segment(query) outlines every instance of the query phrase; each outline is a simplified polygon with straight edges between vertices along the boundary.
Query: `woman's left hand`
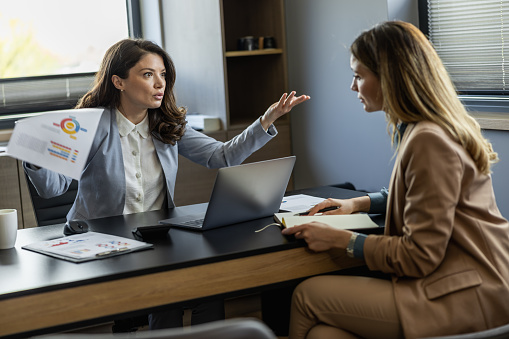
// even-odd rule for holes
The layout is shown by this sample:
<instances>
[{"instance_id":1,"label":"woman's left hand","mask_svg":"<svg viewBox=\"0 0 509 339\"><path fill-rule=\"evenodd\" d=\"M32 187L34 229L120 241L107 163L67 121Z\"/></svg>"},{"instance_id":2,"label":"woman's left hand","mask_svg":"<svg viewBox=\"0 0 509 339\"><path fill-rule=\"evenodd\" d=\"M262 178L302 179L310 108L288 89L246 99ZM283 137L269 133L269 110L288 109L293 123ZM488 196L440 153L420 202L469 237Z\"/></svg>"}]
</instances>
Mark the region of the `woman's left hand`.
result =
<instances>
[{"instance_id":1,"label":"woman's left hand","mask_svg":"<svg viewBox=\"0 0 509 339\"><path fill-rule=\"evenodd\" d=\"M351 231L338 229L324 223L314 221L306 224L298 225L288 228L282 229L282 234L287 235L293 235L298 239L304 239L308 245L310 250L318 252L326 251L334 248L341 249L346 249L352 233Z\"/></svg>"},{"instance_id":2,"label":"woman's left hand","mask_svg":"<svg viewBox=\"0 0 509 339\"><path fill-rule=\"evenodd\" d=\"M261 118L261 123L263 128L267 131L271 124L272 124L280 117L290 112L293 107L301 103L310 99L310 96L306 95L302 95L297 97L295 96L296 92L292 91L288 96L286 92L283 94L279 101L271 105L264 114Z\"/></svg>"}]
</instances>

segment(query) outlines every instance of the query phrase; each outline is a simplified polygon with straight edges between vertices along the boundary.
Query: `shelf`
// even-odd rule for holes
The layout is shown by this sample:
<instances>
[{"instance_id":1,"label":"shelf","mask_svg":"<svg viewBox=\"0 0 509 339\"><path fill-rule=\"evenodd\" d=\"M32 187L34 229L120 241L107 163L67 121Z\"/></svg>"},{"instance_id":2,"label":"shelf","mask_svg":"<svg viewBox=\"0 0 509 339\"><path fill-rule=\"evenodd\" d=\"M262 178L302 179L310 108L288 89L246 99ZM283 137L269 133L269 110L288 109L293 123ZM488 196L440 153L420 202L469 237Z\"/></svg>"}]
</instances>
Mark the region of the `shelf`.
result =
<instances>
[{"instance_id":1,"label":"shelf","mask_svg":"<svg viewBox=\"0 0 509 339\"><path fill-rule=\"evenodd\" d=\"M284 50L280 49L258 49L260 50L242 51L231 51L225 52L225 56L228 57L239 57L248 56L265 55L278 54L282 54Z\"/></svg>"}]
</instances>

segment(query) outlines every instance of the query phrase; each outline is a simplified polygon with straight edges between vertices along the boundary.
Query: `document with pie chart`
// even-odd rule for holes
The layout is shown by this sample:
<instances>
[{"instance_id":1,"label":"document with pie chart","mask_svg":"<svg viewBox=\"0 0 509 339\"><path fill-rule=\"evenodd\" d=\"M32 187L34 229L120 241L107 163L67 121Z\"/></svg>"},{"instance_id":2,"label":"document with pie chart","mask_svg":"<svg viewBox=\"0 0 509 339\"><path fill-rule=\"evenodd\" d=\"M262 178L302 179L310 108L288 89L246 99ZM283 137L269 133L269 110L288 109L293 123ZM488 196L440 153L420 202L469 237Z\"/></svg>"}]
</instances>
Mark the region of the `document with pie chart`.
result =
<instances>
[{"instance_id":1,"label":"document with pie chart","mask_svg":"<svg viewBox=\"0 0 509 339\"><path fill-rule=\"evenodd\" d=\"M17 121L7 147L6 153L10 156L79 180L83 169L86 163L99 121L104 110L103 108L87 108L83 109L73 109L49 112L23 119Z\"/></svg>"}]
</instances>

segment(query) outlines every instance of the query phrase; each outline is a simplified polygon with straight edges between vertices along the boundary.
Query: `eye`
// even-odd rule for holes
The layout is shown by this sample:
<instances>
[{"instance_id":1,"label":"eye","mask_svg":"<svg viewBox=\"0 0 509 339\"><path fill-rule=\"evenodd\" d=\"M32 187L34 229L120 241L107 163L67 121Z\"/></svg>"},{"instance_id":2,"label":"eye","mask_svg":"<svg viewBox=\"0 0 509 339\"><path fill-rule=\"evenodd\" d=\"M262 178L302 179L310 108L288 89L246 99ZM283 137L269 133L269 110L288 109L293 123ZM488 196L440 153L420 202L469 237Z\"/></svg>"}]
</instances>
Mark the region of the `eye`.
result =
<instances>
[{"instance_id":1,"label":"eye","mask_svg":"<svg viewBox=\"0 0 509 339\"><path fill-rule=\"evenodd\" d=\"M162 78L166 78L166 72L162 72L161 75Z\"/></svg>"},{"instance_id":2,"label":"eye","mask_svg":"<svg viewBox=\"0 0 509 339\"><path fill-rule=\"evenodd\" d=\"M153 76L153 73L151 72L147 72L142 75L145 77L149 77Z\"/></svg>"}]
</instances>

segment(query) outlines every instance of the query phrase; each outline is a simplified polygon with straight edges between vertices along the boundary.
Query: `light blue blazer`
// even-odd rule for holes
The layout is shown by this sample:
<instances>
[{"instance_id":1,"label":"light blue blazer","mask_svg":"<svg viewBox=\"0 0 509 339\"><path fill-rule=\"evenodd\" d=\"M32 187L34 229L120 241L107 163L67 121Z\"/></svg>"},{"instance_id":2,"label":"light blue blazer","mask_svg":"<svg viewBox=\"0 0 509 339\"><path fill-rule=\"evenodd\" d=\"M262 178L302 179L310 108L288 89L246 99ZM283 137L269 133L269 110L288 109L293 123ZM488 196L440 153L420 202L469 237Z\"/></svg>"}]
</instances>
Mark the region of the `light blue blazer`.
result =
<instances>
[{"instance_id":1,"label":"light blue blazer","mask_svg":"<svg viewBox=\"0 0 509 339\"><path fill-rule=\"evenodd\" d=\"M104 109L86 164L79 181L77 197L67 216L67 220L78 219L89 219L123 214L125 204L126 186L124 164L119 133L114 110ZM154 145L164 173L167 191L168 208L174 207L173 197L178 165L178 158L179 154L194 162L209 168L217 168L241 164L247 157L264 145L278 133L273 125L266 133L262 127L259 118L251 125L227 143L220 142L188 127L180 141L174 145L166 144L153 138ZM25 172L41 197L48 198L58 196L66 192L73 179L43 168L36 170L24 163Z\"/></svg>"}]
</instances>

